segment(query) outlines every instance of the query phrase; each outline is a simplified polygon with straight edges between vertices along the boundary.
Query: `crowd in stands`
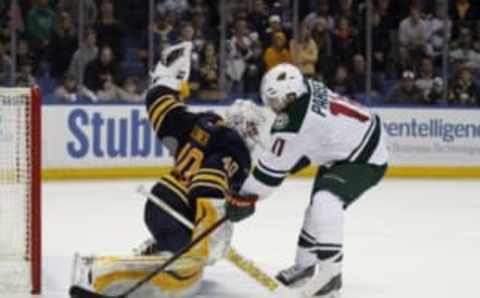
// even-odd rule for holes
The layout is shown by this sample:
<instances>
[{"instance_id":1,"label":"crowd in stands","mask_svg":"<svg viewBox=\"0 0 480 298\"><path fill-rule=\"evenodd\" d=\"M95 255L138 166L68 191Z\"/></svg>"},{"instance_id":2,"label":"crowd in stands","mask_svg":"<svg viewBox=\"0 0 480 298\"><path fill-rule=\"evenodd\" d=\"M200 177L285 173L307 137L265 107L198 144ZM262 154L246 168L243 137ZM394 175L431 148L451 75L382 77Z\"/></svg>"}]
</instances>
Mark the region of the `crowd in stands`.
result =
<instances>
[{"instance_id":1,"label":"crowd in stands","mask_svg":"<svg viewBox=\"0 0 480 298\"><path fill-rule=\"evenodd\" d=\"M194 46L190 84L192 97L202 100L220 100L230 95L246 97L257 96L262 75L277 64L286 62L296 64L307 77L324 81L336 92L362 102L367 98L371 103L439 105L480 105L480 0L373 0L372 16L368 19L366 0L300 0L294 5L294 0L246 0L242 1L200 0L155 0L154 23L149 23L149 0L83 0L82 11L77 0L18 0L16 7L10 7L10 1L0 1L0 85L26 85L35 82L60 102L77 102L84 98L94 102L126 101L139 102L148 83L149 35L153 35L153 61L158 60L163 49L182 41L192 41ZM16 30L15 59L12 59L10 37L12 25ZM367 57L367 34L371 34L371 57ZM16 61L16 76L11 78L12 60ZM220 40L224 29L227 40ZM448 72L448 81L444 80L444 71ZM370 18L370 31L365 22Z\"/></svg>"}]
</instances>

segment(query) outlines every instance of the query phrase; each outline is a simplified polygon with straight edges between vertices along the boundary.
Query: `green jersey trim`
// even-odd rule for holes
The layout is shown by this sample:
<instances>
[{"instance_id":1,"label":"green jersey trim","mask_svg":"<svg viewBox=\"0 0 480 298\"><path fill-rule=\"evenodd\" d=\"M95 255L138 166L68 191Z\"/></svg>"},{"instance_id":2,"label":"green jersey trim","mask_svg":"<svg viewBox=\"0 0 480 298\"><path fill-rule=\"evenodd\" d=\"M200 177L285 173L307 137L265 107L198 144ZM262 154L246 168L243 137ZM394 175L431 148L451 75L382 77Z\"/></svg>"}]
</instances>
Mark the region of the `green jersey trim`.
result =
<instances>
[{"instance_id":1,"label":"green jersey trim","mask_svg":"<svg viewBox=\"0 0 480 298\"><path fill-rule=\"evenodd\" d=\"M370 158L373 154L379 143L381 131L381 122L379 116L375 115L361 142L359 146L354 149L347 159L347 160L352 162L367 163Z\"/></svg>"},{"instance_id":2,"label":"green jersey trim","mask_svg":"<svg viewBox=\"0 0 480 298\"><path fill-rule=\"evenodd\" d=\"M353 157L357 155L357 154L365 145L369 139L375 126L375 119L373 119L370 124L360 143L350 154L347 158L346 160L351 161L352 161Z\"/></svg>"},{"instance_id":3,"label":"green jersey trim","mask_svg":"<svg viewBox=\"0 0 480 298\"><path fill-rule=\"evenodd\" d=\"M282 182L284 180L285 176L280 176L278 175L276 176L266 172L260 167L256 166L253 171L253 175L255 179L268 186L273 187L279 186Z\"/></svg>"},{"instance_id":4,"label":"green jersey trim","mask_svg":"<svg viewBox=\"0 0 480 298\"><path fill-rule=\"evenodd\" d=\"M380 140L381 130L381 122L378 116L376 115L374 119L375 119L375 126L372 134L370 138L365 146L356 159L355 162L363 163L367 163L373 154L375 150L378 146Z\"/></svg>"}]
</instances>

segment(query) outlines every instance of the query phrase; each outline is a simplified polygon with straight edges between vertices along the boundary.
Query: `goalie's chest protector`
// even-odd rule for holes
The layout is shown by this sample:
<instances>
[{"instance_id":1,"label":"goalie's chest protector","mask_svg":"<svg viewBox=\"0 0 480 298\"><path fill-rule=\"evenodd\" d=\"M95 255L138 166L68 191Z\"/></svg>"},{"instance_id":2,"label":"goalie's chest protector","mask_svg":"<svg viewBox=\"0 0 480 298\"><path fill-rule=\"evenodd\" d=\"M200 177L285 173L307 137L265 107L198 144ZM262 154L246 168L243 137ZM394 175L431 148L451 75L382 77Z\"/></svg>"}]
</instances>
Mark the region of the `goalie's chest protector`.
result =
<instances>
[{"instance_id":1,"label":"goalie's chest protector","mask_svg":"<svg viewBox=\"0 0 480 298\"><path fill-rule=\"evenodd\" d=\"M322 165L342 161L354 161L368 162L378 146L381 132L381 124L379 118L366 108L347 99L329 90L323 83L308 79L308 93L290 105L285 113L278 115L274 123L272 131L273 136L285 134L289 134L291 139L293 134L294 142L298 145L296 150L301 151L301 155L307 157L313 165Z\"/></svg>"}]
</instances>

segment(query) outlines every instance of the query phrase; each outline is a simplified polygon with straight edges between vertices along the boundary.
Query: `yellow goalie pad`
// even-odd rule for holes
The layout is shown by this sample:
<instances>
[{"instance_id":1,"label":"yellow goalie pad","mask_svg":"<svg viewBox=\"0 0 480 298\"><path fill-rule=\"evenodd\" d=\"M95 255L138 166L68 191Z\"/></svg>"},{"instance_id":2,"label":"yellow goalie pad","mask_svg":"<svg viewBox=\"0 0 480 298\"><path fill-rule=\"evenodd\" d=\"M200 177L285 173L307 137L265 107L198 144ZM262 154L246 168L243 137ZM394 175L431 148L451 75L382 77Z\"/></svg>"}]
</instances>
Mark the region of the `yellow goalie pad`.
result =
<instances>
[{"instance_id":1,"label":"yellow goalie pad","mask_svg":"<svg viewBox=\"0 0 480 298\"><path fill-rule=\"evenodd\" d=\"M82 277L73 282L76 284L85 285L99 293L107 295L118 295L132 287L135 284L167 261L169 257L159 256L125 257L107 256L103 257L96 257L84 258L75 265L84 267L75 269L81 272ZM195 295L198 291L203 274L205 264L202 259L189 256L185 256L172 263L165 271L158 274L147 283L132 294L132 298L148 297L157 298L190 297Z\"/></svg>"},{"instance_id":2,"label":"yellow goalie pad","mask_svg":"<svg viewBox=\"0 0 480 298\"><path fill-rule=\"evenodd\" d=\"M187 255L196 258L205 259L209 265L213 264L217 261L225 256L230 246L231 240L233 233L233 225L229 222L227 222L220 227L195 246ZM193 232L192 239L195 239L199 235L212 226L225 215L226 211L225 210L224 200L222 199L199 198L197 201L197 205L195 219L195 226Z\"/></svg>"}]
</instances>

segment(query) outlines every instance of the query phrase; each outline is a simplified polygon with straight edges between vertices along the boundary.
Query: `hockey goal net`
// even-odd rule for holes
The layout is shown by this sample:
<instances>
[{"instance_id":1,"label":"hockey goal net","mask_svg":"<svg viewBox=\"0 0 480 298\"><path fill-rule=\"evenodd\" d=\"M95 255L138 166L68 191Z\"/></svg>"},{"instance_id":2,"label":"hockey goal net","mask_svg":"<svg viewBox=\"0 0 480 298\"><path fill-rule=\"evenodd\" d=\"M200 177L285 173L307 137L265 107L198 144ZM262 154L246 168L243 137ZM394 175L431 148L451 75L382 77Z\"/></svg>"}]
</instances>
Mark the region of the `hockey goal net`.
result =
<instances>
[{"instance_id":1,"label":"hockey goal net","mask_svg":"<svg viewBox=\"0 0 480 298\"><path fill-rule=\"evenodd\" d=\"M36 88L0 88L0 294L13 293L25 293L29 292L36 294L40 292L41 244L40 173L41 169L40 158L41 102L40 91Z\"/></svg>"}]
</instances>

